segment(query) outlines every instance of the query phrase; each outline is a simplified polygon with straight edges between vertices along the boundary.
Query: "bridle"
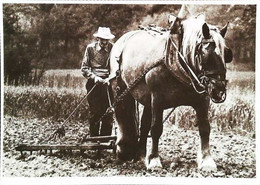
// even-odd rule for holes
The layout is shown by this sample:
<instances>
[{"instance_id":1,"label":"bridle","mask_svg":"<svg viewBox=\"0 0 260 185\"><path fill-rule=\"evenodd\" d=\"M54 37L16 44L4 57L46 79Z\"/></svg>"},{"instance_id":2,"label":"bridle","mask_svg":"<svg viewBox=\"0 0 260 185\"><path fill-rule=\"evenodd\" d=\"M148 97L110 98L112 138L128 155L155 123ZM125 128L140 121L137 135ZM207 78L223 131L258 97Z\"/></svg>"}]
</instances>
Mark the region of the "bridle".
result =
<instances>
[{"instance_id":1,"label":"bridle","mask_svg":"<svg viewBox=\"0 0 260 185\"><path fill-rule=\"evenodd\" d=\"M218 79L211 77L217 75L221 76L225 75L225 72L224 71L216 70L212 70L208 71L202 68L200 73L197 75L193 70L188 64L181 52L179 50L177 46L169 35L169 38L167 42L169 42L169 40L174 48L175 48L178 55L180 57L183 64L188 70L188 75L190 82L190 83L195 91L199 94L209 94L208 89L207 87L211 85L215 86L218 82L225 83L225 87L226 86L227 80L223 79L216 80ZM199 43L197 48L201 47L202 44L215 43L215 42L212 38L208 39L203 38L201 42ZM195 61L196 59L198 63L201 64L203 63L202 57L202 53L197 50L195 56ZM225 96L221 102L216 102L214 103L219 103L224 102L226 98L226 93ZM212 101L214 102L213 98Z\"/></svg>"},{"instance_id":2,"label":"bridle","mask_svg":"<svg viewBox=\"0 0 260 185\"><path fill-rule=\"evenodd\" d=\"M226 87L227 82L224 77L226 72L222 70L205 70L202 66L202 69L198 77L200 79L201 83L208 87L210 85L216 86L219 83L225 85L222 87ZM197 62L202 65L204 61L202 59L202 53L198 51L201 49L199 49L202 45L203 44L207 44L214 43L216 42L212 39L214 38L208 38L210 39L203 38L201 42L199 44L197 48L198 48L196 52L195 58L196 62ZM226 98L226 93L224 95L225 97L221 100L223 101L218 102L218 103L225 101ZM219 76L220 78L218 79L211 77L214 76ZM226 90L227 89L223 89L224 92L226 92ZM214 101L214 99L212 99L213 103ZM217 102L215 102L216 104Z\"/></svg>"}]
</instances>

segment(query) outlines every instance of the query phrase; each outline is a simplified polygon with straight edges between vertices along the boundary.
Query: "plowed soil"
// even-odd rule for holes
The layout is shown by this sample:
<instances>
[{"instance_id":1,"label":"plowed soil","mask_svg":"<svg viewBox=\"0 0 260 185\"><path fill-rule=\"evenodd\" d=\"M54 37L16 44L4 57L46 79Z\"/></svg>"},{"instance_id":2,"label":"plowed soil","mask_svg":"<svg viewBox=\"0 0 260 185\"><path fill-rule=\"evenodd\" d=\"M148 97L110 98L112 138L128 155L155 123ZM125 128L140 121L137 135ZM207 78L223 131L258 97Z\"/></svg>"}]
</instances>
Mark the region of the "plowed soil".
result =
<instances>
[{"instance_id":1,"label":"plowed soil","mask_svg":"<svg viewBox=\"0 0 260 185\"><path fill-rule=\"evenodd\" d=\"M48 141L48 139L58 126L58 124L46 119L21 118L17 117L5 116L4 121L3 150L3 177L11 177L15 176L20 177L79 177L120 176L130 176L135 177L148 176L171 177L197 177L252 178L256 177L256 159L255 150L256 144L254 136L248 134L244 136L236 135L231 132L222 132L212 129L210 138L211 152L214 159L217 165L217 171L210 173L201 171L197 169L196 158L199 142L199 134L197 129L189 130L185 130L174 125L168 122L164 123L164 130L160 140L159 148L163 169L155 171L151 171L147 170L142 162L135 162L131 161L125 162L118 161L112 151L108 150L103 151L98 158L97 151L86 151L83 156L79 151L75 151L71 154L66 154L60 155L58 151L53 153L53 155L35 152L31 155L27 153L22 157L14 148L19 144L24 143L29 144L50 143L77 143L82 136L88 132L88 125L77 122L70 122L66 127L66 136L55 141ZM151 139L148 139L148 150L150 149Z\"/></svg>"}]
</instances>

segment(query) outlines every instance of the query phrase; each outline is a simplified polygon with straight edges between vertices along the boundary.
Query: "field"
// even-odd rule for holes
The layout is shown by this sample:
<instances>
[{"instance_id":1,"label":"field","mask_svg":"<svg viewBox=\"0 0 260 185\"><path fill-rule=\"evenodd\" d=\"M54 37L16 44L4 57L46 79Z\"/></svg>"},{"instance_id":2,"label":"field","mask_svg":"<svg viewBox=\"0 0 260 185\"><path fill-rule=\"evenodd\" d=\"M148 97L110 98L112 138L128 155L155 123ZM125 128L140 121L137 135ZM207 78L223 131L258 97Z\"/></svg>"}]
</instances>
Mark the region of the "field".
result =
<instances>
[{"instance_id":1,"label":"field","mask_svg":"<svg viewBox=\"0 0 260 185\"><path fill-rule=\"evenodd\" d=\"M143 164L130 162L122 163L118 162L115 157L111 157L112 151L103 151L101 158L96 158L96 151L87 151L82 157L78 152L74 152L73 155L59 156L58 154L54 156L35 154L23 158L13 149L17 144L24 143L38 143L55 142L47 140L58 126L74 109L85 94L84 85L85 79L81 77L79 70L49 70L45 75L38 87L23 87L5 86L4 91L4 114L4 137L3 176L27 176L34 177L57 176L112 176L116 175L125 176L151 176L196 177L206 176L215 177L255 177L256 173L255 160L255 72L230 72L226 75L229 80L227 100L222 104L211 104L209 116L212 128L210 145L212 145L211 150L213 157L217 164L218 171L211 174L204 173L196 169L196 153L199 141L199 137L197 127L194 127L195 123L195 115L193 110L188 107L181 107L177 108L164 125L164 131L160 141L160 148L163 166L162 171L152 172L145 169ZM66 136L57 142L68 143L76 143L88 130L88 125L86 118L88 115L88 106L85 102L75 113L66 127ZM170 165L172 161L176 165Z\"/></svg>"}]
</instances>

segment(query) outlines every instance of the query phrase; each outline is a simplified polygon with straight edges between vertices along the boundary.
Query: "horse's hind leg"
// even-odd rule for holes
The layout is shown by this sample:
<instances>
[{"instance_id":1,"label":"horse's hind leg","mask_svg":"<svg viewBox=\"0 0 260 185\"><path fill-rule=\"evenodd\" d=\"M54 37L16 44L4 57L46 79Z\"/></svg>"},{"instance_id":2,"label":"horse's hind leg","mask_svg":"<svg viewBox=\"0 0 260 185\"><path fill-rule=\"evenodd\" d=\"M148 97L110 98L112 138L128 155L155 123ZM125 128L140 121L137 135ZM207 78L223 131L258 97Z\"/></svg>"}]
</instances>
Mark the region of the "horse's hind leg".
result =
<instances>
[{"instance_id":1,"label":"horse's hind leg","mask_svg":"<svg viewBox=\"0 0 260 185\"><path fill-rule=\"evenodd\" d=\"M209 142L210 130L210 126L208 118L208 109L209 105L207 101L205 101L205 103L195 109L197 114L197 123L199 127L199 131L201 142L200 148L199 149L197 158L198 168L204 170L208 171L212 171L216 170L216 165L214 161L211 156L210 151Z\"/></svg>"},{"instance_id":2,"label":"horse's hind leg","mask_svg":"<svg viewBox=\"0 0 260 185\"><path fill-rule=\"evenodd\" d=\"M152 95L152 102L151 100L152 108L151 106L152 114L151 130L152 140L152 146L151 153L147 159L146 160L146 165L147 169L153 169L160 168L162 167L158 152L158 149L159 139L162 133L163 128L162 121L163 109L161 108L160 101L158 101L159 97Z\"/></svg>"},{"instance_id":3,"label":"horse's hind leg","mask_svg":"<svg viewBox=\"0 0 260 185\"><path fill-rule=\"evenodd\" d=\"M149 105L145 106L143 112L141 120L140 137L138 144L138 150L136 158L136 160L143 160L145 158L146 154L146 150L147 140L148 134L151 128L151 121L152 117L151 110L151 106L147 106Z\"/></svg>"}]
</instances>

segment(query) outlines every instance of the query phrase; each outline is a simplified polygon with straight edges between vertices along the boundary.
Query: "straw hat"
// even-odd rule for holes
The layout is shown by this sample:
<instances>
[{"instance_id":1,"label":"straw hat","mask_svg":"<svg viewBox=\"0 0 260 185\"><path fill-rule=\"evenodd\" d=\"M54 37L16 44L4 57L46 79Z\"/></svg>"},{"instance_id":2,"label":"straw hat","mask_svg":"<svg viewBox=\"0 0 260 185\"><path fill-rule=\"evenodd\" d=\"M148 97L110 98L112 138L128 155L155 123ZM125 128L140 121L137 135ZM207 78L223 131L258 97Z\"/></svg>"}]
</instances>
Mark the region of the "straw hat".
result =
<instances>
[{"instance_id":1,"label":"straw hat","mask_svg":"<svg viewBox=\"0 0 260 185\"><path fill-rule=\"evenodd\" d=\"M98 30L98 32L94 33L93 36L96 37L105 39L110 40L108 39L113 39L115 36L112 34L111 33L110 28L106 27L99 27Z\"/></svg>"}]
</instances>

